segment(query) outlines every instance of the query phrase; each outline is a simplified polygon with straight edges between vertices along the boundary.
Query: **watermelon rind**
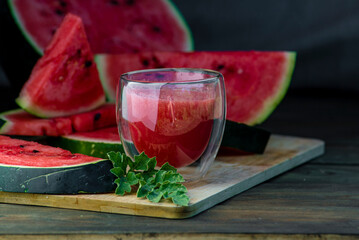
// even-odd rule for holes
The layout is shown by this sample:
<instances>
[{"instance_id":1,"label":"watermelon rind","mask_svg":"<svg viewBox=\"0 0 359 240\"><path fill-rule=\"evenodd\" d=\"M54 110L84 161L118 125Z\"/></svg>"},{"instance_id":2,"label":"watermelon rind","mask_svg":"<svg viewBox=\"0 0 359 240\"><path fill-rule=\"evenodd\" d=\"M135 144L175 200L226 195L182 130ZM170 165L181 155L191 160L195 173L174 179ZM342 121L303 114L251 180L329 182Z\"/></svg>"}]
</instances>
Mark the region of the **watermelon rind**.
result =
<instances>
[{"instance_id":1,"label":"watermelon rind","mask_svg":"<svg viewBox=\"0 0 359 240\"><path fill-rule=\"evenodd\" d=\"M12 124L12 122L7 120L6 115L10 114L14 114L18 113L22 111L22 109L13 109L15 110L11 110L4 112L3 111L0 115L0 134L7 134L9 129L11 128Z\"/></svg>"},{"instance_id":2,"label":"watermelon rind","mask_svg":"<svg viewBox=\"0 0 359 240\"><path fill-rule=\"evenodd\" d=\"M181 25L182 27L185 31L187 37L187 41L186 41L188 44L186 48L184 48L188 51L193 51L194 49L194 43L192 33L185 19L181 13L175 5L171 0L164 0L164 3L167 4L167 5L172 13Z\"/></svg>"},{"instance_id":3,"label":"watermelon rind","mask_svg":"<svg viewBox=\"0 0 359 240\"><path fill-rule=\"evenodd\" d=\"M89 163L60 167L32 167L12 166L0 164L0 191L11 192L41 193L56 194L76 194L85 192L88 193L99 193L112 192L115 187L113 183L114 177L110 170L113 166L111 162L108 160L101 159L101 160Z\"/></svg>"},{"instance_id":4,"label":"watermelon rind","mask_svg":"<svg viewBox=\"0 0 359 240\"><path fill-rule=\"evenodd\" d=\"M263 110L261 114L257 115L255 119L250 123L250 125L254 125L259 124L266 120L276 108L285 96L288 89L289 88L296 61L296 52L288 52L286 53L287 61L287 66L284 66L284 67L286 71L284 75L283 73L283 78L279 87L276 92L276 94L272 96L272 98L267 99L264 103Z\"/></svg>"},{"instance_id":5,"label":"watermelon rind","mask_svg":"<svg viewBox=\"0 0 359 240\"><path fill-rule=\"evenodd\" d=\"M12 0L7 0L8 4L11 14L15 20L16 25L17 25L21 32L23 36L24 36L26 40L33 48L39 55L43 55L43 51L36 43L30 34L25 30L25 25L24 27L23 22L20 16L17 12L13 3Z\"/></svg>"},{"instance_id":6,"label":"watermelon rind","mask_svg":"<svg viewBox=\"0 0 359 240\"><path fill-rule=\"evenodd\" d=\"M55 141L57 146L62 148L68 150L73 153L80 153L90 156L107 159L108 158L107 153L112 151L124 153L123 147L120 141L115 141L99 139L95 139L77 136L67 135L69 136L63 136Z\"/></svg>"},{"instance_id":7,"label":"watermelon rind","mask_svg":"<svg viewBox=\"0 0 359 240\"><path fill-rule=\"evenodd\" d=\"M91 104L87 105L82 108L73 109L72 111L66 111L66 113L62 112L63 111L56 110L50 111L52 110L43 109L32 103L31 98L24 95L15 99L15 101L22 109L35 116L42 118L48 118L48 116L54 117L69 116L71 115L85 112L90 111L99 107L104 104L106 100L104 96L100 96L98 100L95 101Z\"/></svg>"},{"instance_id":8,"label":"watermelon rind","mask_svg":"<svg viewBox=\"0 0 359 240\"><path fill-rule=\"evenodd\" d=\"M108 78L105 72L106 66L106 61L102 60L104 59L106 55L98 54L96 55L94 55L94 60L97 66L98 71L100 80L106 97L107 101L111 102L115 102L116 100L112 98L117 94L115 94L115 90L110 87L108 83Z\"/></svg>"}]
</instances>

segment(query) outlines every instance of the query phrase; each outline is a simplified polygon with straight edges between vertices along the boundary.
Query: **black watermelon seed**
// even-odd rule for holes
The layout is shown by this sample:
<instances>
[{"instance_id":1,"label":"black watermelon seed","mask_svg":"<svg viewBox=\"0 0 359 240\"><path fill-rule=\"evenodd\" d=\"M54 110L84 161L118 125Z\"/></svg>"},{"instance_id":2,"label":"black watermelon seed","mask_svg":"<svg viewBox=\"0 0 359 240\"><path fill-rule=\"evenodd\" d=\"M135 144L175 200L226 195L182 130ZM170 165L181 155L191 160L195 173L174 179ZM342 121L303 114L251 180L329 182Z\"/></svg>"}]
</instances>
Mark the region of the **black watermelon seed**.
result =
<instances>
[{"instance_id":1,"label":"black watermelon seed","mask_svg":"<svg viewBox=\"0 0 359 240\"><path fill-rule=\"evenodd\" d=\"M143 59L142 61L142 65L146 67L149 66L149 60L147 59Z\"/></svg>"},{"instance_id":2,"label":"black watermelon seed","mask_svg":"<svg viewBox=\"0 0 359 240\"><path fill-rule=\"evenodd\" d=\"M135 0L127 0L125 1L126 5L131 6L135 4Z\"/></svg>"},{"instance_id":3,"label":"black watermelon seed","mask_svg":"<svg viewBox=\"0 0 359 240\"><path fill-rule=\"evenodd\" d=\"M154 26L153 29L153 31L158 33L162 31L161 30L158 26Z\"/></svg>"},{"instance_id":4,"label":"black watermelon seed","mask_svg":"<svg viewBox=\"0 0 359 240\"><path fill-rule=\"evenodd\" d=\"M155 56L153 56L152 59L153 62L158 63L159 61L157 57Z\"/></svg>"},{"instance_id":5,"label":"black watermelon seed","mask_svg":"<svg viewBox=\"0 0 359 240\"><path fill-rule=\"evenodd\" d=\"M219 64L216 68L217 71L219 71L223 69L224 67L224 65L223 64Z\"/></svg>"},{"instance_id":6,"label":"black watermelon seed","mask_svg":"<svg viewBox=\"0 0 359 240\"><path fill-rule=\"evenodd\" d=\"M96 121L100 119L101 117L101 113L96 113L94 116L94 121Z\"/></svg>"},{"instance_id":7,"label":"black watermelon seed","mask_svg":"<svg viewBox=\"0 0 359 240\"><path fill-rule=\"evenodd\" d=\"M56 29L52 29L51 31L51 35L54 35L56 33Z\"/></svg>"},{"instance_id":8,"label":"black watermelon seed","mask_svg":"<svg viewBox=\"0 0 359 240\"><path fill-rule=\"evenodd\" d=\"M57 15L62 16L64 15L64 11L60 9L56 9L55 12Z\"/></svg>"},{"instance_id":9,"label":"black watermelon seed","mask_svg":"<svg viewBox=\"0 0 359 240\"><path fill-rule=\"evenodd\" d=\"M114 6L119 5L119 2L116 0L110 0L110 4L112 5L116 5Z\"/></svg>"},{"instance_id":10,"label":"black watermelon seed","mask_svg":"<svg viewBox=\"0 0 359 240\"><path fill-rule=\"evenodd\" d=\"M81 55L81 49L79 49L76 51L76 56L77 54L79 58Z\"/></svg>"},{"instance_id":11,"label":"black watermelon seed","mask_svg":"<svg viewBox=\"0 0 359 240\"><path fill-rule=\"evenodd\" d=\"M31 151L34 153L38 153L40 151L36 150Z\"/></svg>"},{"instance_id":12,"label":"black watermelon seed","mask_svg":"<svg viewBox=\"0 0 359 240\"><path fill-rule=\"evenodd\" d=\"M92 61L88 60L89 61L85 61L85 67L87 68L91 66L92 65Z\"/></svg>"},{"instance_id":13,"label":"black watermelon seed","mask_svg":"<svg viewBox=\"0 0 359 240\"><path fill-rule=\"evenodd\" d=\"M19 145L20 148L24 148L26 146L22 145Z\"/></svg>"},{"instance_id":14,"label":"black watermelon seed","mask_svg":"<svg viewBox=\"0 0 359 240\"><path fill-rule=\"evenodd\" d=\"M60 6L65 8L67 5L68 4L64 1L59 0L61 1L59 1Z\"/></svg>"}]
</instances>

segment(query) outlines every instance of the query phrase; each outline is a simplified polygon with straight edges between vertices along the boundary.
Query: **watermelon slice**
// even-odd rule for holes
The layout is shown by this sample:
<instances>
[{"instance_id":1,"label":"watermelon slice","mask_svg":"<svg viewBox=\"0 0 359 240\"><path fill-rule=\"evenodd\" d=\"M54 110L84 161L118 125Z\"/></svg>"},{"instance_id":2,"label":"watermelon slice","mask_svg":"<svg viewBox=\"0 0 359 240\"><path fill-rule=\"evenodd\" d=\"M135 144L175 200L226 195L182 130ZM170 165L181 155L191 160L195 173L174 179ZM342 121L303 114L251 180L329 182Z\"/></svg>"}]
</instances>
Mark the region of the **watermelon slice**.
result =
<instances>
[{"instance_id":1,"label":"watermelon slice","mask_svg":"<svg viewBox=\"0 0 359 240\"><path fill-rule=\"evenodd\" d=\"M124 152L124 150L119 135L117 127L110 127L88 132L81 132L70 134L54 140L53 144L60 147L68 150L74 153L79 153L95 157L103 158L107 158L107 153L111 151L116 151ZM239 124L231 121L227 121L224 134L221 145L223 147L235 149L247 153L256 153L260 154L264 152L270 136L270 132L243 124ZM129 146L135 148L134 144L129 144Z\"/></svg>"},{"instance_id":2,"label":"watermelon slice","mask_svg":"<svg viewBox=\"0 0 359 240\"><path fill-rule=\"evenodd\" d=\"M189 53L179 52L150 52L134 54L124 54L112 55L102 54L95 57L99 70L102 83L107 96L111 101L115 100L116 85L121 74L126 72L140 69L181 67L188 68L202 68L220 71L224 75L227 99L227 119L252 125L263 122L271 113L279 103L284 96L290 83L291 77L295 63L295 52L290 52L233 51L235 52L193 52Z\"/></svg>"},{"instance_id":3,"label":"watermelon slice","mask_svg":"<svg viewBox=\"0 0 359 240\"><path fill-rule=\"evenodd\" d=\"M124 152L119 135L117 127L110 127L88 132L84 132L71 134L60 138L56 141L56 145L60 147L68 150L74 153L80 153L91 156L96 157L103 158L107 158L107 153L111 151L120 152Z\"/></svg>"},{"instance_id":4,"label":"watermelon slice","mask_svg":"<svg viewBox=\"0 0 359 240\"><path fill-rule=\"evenodd\" d=\"M91 111L70 116L45 119L36 117L28 113L21 109L12 110L0 114L0 134L30 136L60 136L70 134L74 132L85 132L112 126L116 126L115 105L109 103Z\"/></svg>"},{"instance_id":5,"label":"watermelon slice","mask_svg":"<svg viewBox=\"0 0 359 240\"><path fill-rule=\"evenodd\" d=\"M96 66L93 62L93 57L84 30L81 19L74 15L68 14L46 50L44 55L36 64L29 79L25 84L21 91L19 97L15 100L22 108L36 116L43 117L54 117L65 116L87 111L94 109L105 102L105 96L99 78Z\"/></svg>"},{"instance_id":6,"label":"watermelon slice","mask_svg":"<svg viewBox=\"0 0 359 240\"><path fill-rule=\"evenodd\" d=\"M109 192L114 190L113 180L115 179L109 170L113 167L111 161L79 154L73 154L69 151L58 148L43 145L33 142L15 139L4 136L0 136L0 191L38 193L73 194L84 192L88 193Z\"/></svg>"},{"instance_id":7,"label":"watermelon slice","mask_svg":"<svg viewBox=\"0 0 359 240\"><path fill-rule=\"evenodd\" d=\"M191 50L193 46L192 38L188 27L179 12L171 2L166 0L110 0L106 1L92 0L50 0L46 1L42 0L8 0L11 11L18 25L26 37L39 53L49 44L53 34L60 24L66 13L72 13L81 17L84 23L86 31L92 50L96 53L110 53L133 52L148 50L174 51L175 50L182 51Z\"/></svg>"}]
</instances>

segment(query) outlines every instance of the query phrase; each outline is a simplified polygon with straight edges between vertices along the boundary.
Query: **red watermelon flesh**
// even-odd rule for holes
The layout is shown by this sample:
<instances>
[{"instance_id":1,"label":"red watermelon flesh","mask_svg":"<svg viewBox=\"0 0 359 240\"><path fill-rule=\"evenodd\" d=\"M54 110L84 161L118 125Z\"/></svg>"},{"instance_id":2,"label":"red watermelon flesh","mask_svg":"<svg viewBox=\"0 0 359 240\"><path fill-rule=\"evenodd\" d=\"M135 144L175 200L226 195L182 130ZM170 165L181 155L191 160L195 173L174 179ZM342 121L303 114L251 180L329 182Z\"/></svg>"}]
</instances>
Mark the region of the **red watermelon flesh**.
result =
<instances>
[{"instance_id":1,"label":"red watermelon flesh","mask_svg":"<svg viewBox=\"0 0 359 240\"><path fill-rule=\"evenodd\" d=\"M221 72L224 76L225 82L227 101L227 119L252 125L260 123L266 119L279 103L285 94L290 82L295 63L295 53L291 52L282 52L278 51L274 52L248 51L235 51L231 52L149 52L134 54L124 54L112 55L102 54L95 57L104 89L109 99L115 101L117 83L120 75L126 72L142 69L163 68L200 68L216 70Z\"/></svg>"},{"instance_id":2,"label":"red watermelon flesh","mask_svg":"<svg viewBox=\"0 0 359 240\"><path fill-rule=\"evenodd\" d=\"M8 1L14 17L20 28L33 46L40 52L45 48L50 41L53 34L60 24L66 13L72 13L81 17L84 23L86 31L92 50L96 53L110 53L133 52L148 50L175 51L173 50L184 51L192 49L192 39L188 27L178 11L170 1L164 0L71 0L10 0Z\"/></svg>"},{"instance_id":3,"label":"red watermelon flesh","mask_svg":"<svg viewBox=\"0 0 359 240\"><path fill-rule=\"evenodd\" d=\"M92 111L79 114L71 116L72 125L74 130L74 132L83 132L92 131L98 129L100 129L111 126L116 126L116 119L115 104L108 103L106 104L105 104L99 108Z\"/></svg>"},{"instance_id":4,"label":"red watermelon flesh","mask_svg":"<svg viewBox=\"0 0 359 240\"><path fill-rule=\"evenodd\" d=\"M39 118L28 113L21 109L13 110L0 114L0 134L31 136L58 136L67 135L76 132L85 132L112 126L116 126L115 105L108 103L94 110L87 112L74 115L67 117L61 117L45 119Z\"/></svg>"},{"instance_id":5,"label":"red watermelon flesh","mask_svg":"<svg viewBox=\"0 0 359 240\"><path fill-rule=\"evenodd\" d=\"M18 166L39 167L57 167L68 166L93 162L97 162L101 160L101 159L80 154L73 154L66 150L49 146L39 144L39 143L28 141L15 139L5 136L0 136L0 165Z\"/></svg>"},{"instance_id":6,"label":"red watermelon flesh","mask_svg":"<svg viewBox=\"0 0 359 240\"><path fill-rule=\"evenodd\" d=\"M71 123L71 119L63 117L56 118L50 119L44 119L38 118L32 115L21 109L14 110L3 113L0 117L2 124L0 130L0 134L16 135L33 136L59 136L69 134L73 132Z\"/></svg>"},{"instance_id":7,"label":"red watermelon flesh","mask_svg":"<svg viewBox=\"0 0 359 240\"><path fill-rule=\"evenodd\" d=\"M105 102L105 96L99 78L96 65L93 62L93 56L88 43L81 19L74 15L68 14L46 50L44 55L36 64L28 80L23 87L16 101L22 108L36 116L43 117L53 117L66 116L91 110L101 105Z\"/></svg>"},{"instance_id":8,"label":"red watermelon flesh","mask_svg":"<svg viewBox=\"0 0 359 240\"><path fill-rule=\"evenodd\" d=\"M75 140L82 140L86 139L86 141L94 141L103 142L114 143L118 143L120 144L121 142L117 127L106 127L108 128L104 128L93 131L86 132L82 132L74 133L68 136L64 136Z\"/></svg>"}]
</instances>

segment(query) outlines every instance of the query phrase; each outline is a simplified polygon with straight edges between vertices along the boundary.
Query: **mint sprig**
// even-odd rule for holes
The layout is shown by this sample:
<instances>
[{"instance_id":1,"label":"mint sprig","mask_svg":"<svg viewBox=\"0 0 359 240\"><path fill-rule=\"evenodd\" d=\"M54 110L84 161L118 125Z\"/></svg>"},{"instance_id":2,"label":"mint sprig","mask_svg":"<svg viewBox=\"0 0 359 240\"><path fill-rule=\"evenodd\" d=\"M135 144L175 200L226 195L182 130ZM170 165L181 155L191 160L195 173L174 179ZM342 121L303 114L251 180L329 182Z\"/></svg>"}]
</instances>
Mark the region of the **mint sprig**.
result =
<instances>
[{"instance_id":1,"label":"mint sprig","mask_svg":"<svg viewBox=\"0 0 359 240\"><path fill-rule=\"evenodd\" d=\"M133 186L137 186L137 197L142 198L146 198L152 202L158 202L162 199L169 199L174 203L181 206L188 206L189 200L186 187L181 183L185 181L182 175L178 173L176 168L167 163L163 164L159 170L155 169L157 162L155 157L149 158L143 151L140 155L134 156L134 161L124 153L116 152L109 152L108 155L113 164L113 168L109 171L118 178L113 182L117 185L115 193L119 195L123 195L131 192Z\"/></svg>"}]
</instances>

